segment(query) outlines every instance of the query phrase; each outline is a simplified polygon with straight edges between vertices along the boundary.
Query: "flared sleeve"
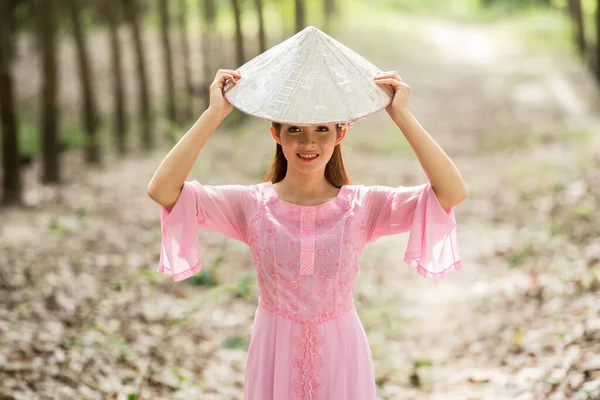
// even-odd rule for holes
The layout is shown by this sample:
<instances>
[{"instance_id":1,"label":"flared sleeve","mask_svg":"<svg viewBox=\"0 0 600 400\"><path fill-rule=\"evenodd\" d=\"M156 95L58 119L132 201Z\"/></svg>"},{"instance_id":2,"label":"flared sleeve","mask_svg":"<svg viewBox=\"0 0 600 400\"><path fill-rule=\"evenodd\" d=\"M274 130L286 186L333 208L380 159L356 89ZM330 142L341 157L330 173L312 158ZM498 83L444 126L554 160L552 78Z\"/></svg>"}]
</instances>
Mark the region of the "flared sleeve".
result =
<instances>
[{"instance_id":1,"label":"flared sleeve","mask_svg":"<svg viewBox=\"0 0 600 400\"><path fill-rule=\"evenodd\" d=\"M162 236L158 271L170 275L176 282L190 277L201 271L202 261L200 251L198 227L220 232L231 238L247 243L246 220L246 215L251 207L249 197L251 192L249 186L235 185L228 185L218 186L202 185L197 181L186 181L175 204L171 209L161 206L161 230Z\"/></svg>"},{"instance_id":2,"label":"flared sleeve","mask_svg":"<svg viewBox=\"0 0 600 400\"><path fill-rule=\"evenodd\" d=\"M364 202L367 214L366 220L367 236L367 243L371 242L382 236L390 235L409 231L408 241L403 260L408 264L416 268L417 272L425 278L434 279L441 279L449 273L462 267L458 251L456 228L456 222L453 208L446 210L442 207L430 183L417 186L392 188L383 186L370 186L364 196Z\"/></svg>"}]
</instances>

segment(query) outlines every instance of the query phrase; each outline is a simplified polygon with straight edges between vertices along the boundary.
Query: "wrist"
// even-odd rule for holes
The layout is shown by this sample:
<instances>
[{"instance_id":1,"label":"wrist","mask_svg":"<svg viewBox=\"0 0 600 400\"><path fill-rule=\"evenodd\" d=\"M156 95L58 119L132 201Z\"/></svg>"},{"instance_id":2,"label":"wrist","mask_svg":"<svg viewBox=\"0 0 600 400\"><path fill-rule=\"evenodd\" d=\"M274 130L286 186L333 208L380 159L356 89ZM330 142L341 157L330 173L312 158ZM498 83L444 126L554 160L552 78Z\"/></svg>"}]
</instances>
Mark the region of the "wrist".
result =
<instances>
[{"instance_id":1,"label":"wrist","mask_svg":"<svg viewBox=\"0 0 600 400\"><path fill-rule=\"evenodd\" d=\"M217 120L219 123L223 121L227 115L228 114L224 112L209 106L205 111L203 114L214 120Z\"/></svg>"},{"instance_id":2,"label":"wrist","mask_svg":"<svg viewBox=\"0 0 600 400\"><path fill-rule=\"evenodd\" d=\"M396 123L401 124L407 121L412 115L411 111L406 107L400 107L402 108L397 108L392 110L390 114L391 117Z\"/></svg>"}]
</instances>

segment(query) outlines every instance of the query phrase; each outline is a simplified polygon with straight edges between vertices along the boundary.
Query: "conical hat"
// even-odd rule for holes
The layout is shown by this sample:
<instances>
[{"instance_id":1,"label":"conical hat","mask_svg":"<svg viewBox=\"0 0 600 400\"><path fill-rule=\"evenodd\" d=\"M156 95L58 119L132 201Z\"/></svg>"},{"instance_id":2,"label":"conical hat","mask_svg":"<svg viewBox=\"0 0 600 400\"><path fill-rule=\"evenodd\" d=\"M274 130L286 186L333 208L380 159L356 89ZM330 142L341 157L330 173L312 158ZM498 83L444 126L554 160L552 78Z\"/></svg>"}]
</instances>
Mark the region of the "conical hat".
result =
<instances>
[{"instance_id":1,"label":"conical hat","mask_svg":"<svg viewBox=\"0 0 600 400\"><path fill-rule=\"evenodd\" d=\"M245 113L263 119L275 122L298 125L313 125L351 122L378 112L390 104L393 98L392 89L375 84L373 78L380 69L360 55L313 26L310 26L252 59L237 69L243 77L234 85L228 82L224 89L224 96L233 106Z\"/></svg>"}]
</instances>

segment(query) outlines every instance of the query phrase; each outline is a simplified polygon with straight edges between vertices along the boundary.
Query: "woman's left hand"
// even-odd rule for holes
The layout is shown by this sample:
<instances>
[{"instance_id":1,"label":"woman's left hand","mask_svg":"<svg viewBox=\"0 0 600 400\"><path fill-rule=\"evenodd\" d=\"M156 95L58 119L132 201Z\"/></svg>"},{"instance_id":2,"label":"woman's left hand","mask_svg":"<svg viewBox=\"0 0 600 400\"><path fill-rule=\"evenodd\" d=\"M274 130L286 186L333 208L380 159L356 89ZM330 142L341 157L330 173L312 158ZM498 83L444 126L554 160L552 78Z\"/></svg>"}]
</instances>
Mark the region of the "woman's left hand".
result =
<instances>
[{"instance_id":1,"label":"woman's left hand","mask_svg":"<svg viewBox=\"0 0 600 400\"><path fill-rule=\"evenodd\" d=\"M408 108L408 98L410 90L409 85L405 83L396 71L391 71L387 72L378 72L374 78L375 83L381 85L388 85L394 93L393 99L389 106L386 107L386 111L391 115L397 111L403 110Z\"/></svg>"}]
</instances>

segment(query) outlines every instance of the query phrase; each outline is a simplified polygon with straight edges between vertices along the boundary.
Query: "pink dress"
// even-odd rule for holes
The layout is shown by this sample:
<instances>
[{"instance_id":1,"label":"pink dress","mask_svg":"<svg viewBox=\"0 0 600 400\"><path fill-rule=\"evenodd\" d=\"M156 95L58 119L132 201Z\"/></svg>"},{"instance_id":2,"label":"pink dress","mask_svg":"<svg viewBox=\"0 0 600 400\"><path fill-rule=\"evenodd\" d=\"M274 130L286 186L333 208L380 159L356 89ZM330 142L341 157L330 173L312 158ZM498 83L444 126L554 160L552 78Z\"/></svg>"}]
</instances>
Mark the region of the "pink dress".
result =
<instances>
[{"instance_id":1,"label":"pink dress","mask_svg":"<svg viewBox=\"0 0 600 400\"><path fill-rule=\"evenodd\" d=\"M260 291L246 362L244 400L376 400L376 390L372 358L366 335L354 305L353 290L359 267L359 259L365 246L382 236L410 232L404 260L425 278L438 279L461 267L457 246L454 210L443 210L429 182L419 186L401 187L350 185L342 186L336 198L317 206L301 206L280 200L271 182L245 186L239 185L210 186L187 180L173 209L161 208L162 242L158 270L171 276L178 282L199 272L202 267L197 227L215 230L249 245Z\"/></svg>"}]
</instances>

